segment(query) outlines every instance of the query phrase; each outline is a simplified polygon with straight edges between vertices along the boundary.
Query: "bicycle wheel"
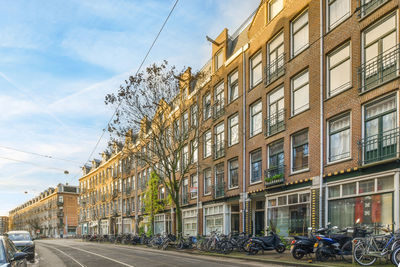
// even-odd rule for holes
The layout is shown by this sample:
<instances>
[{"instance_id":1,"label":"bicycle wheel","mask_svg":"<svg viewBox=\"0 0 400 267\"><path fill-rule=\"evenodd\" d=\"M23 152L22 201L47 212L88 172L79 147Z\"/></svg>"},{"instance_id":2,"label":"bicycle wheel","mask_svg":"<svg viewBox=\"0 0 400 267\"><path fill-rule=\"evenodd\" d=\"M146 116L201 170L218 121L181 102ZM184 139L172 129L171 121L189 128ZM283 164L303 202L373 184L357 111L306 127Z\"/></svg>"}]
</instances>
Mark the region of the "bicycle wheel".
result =
<instances>
[{"instance_id":1,"label":"bicycle wheel","mask_svg":"<svg viewBox=\"0 0 400 267\"><path fill-rule=\"evenodd\" d=\"M343 245L341 249L342 253L341 255L343 260L349 263L352 263L353 255L353 250L352 252L353 246L353 244L351 240L349 241L348 241Z\"/></svg>"},{"instance_id":2,"label":"bicycle wheel","mask_svg":"<svg viewBox=\"0 0 400 267\"><path fill-rule=\"evenodd\" d=\"M367 255L367 245L363 243L360 243L355 246L353 253L354 260L360 265L364 266L368 266L374 264L377 258L373 256L369 255Z\"/></svg>"},{"instance_id":3,"label":"bicycle wheel","mask_svg":"<svg viewBox=\"0 0 400 267\"><path fill-rule=\"evenodd\" d=\"M400 260L400 247L396 248L391 254L391 255L390 259L392 263L396 266L399 266Z\"/></svg>"},{"instance_id":4,"label":"bicycle wheel","mask_svg":"<svg viewBox=\"0 0 400 267\"><path fill-rule=\"evenodd\" d=\"M231 243L229 242L223 242L220 246L220 252L224 254L228 254L232 252L233 251L233 247Z\"/></svg>"}]
</instances>

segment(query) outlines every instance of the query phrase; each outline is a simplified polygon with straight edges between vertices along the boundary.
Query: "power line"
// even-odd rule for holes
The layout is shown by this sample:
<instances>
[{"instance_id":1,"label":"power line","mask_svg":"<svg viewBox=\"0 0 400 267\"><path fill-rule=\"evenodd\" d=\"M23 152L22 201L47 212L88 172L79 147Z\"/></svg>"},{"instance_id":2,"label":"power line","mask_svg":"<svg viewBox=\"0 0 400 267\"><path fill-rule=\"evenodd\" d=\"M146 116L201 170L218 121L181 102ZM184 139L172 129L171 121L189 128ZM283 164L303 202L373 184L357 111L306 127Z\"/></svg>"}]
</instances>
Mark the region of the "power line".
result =
<instances>
[{"instance_id":1,"label":"power line","mask_svg":"<svg viewBox=\"0 0 400 267\"><path fill-rule=\"evenodd\" d=\"M4 159L6 160L18 162L28 164L33 165L40 168L45 169L60 170L64 172L67 170L64 169L52 167L49 167L34 163L34 162L25 161L11 158L0 156L0 159Z\"/></svg>"},{"instance_id":2,"label":"power line","mask_svg":"<svg viewBox=\"0 0 400 267\"><path fill-rule=\"evenodd\" d=\"M180 0L176 0L173 6L168 15L164 21L160 29L152 43L147 52L145 56L141 62L135 74L135 76L137 75L142 67L151 51L159 37L164 28L166 24L173 12L179 1ZM89 162L98 146L104 135L106 131L105 127L102 131L102 133L99 138L89 156L87 161L85 163ZM111 117L108 122L106 127L108 127L116 114L121 104L121 102L120 102L115 109Z\"/></svg>"},{"instance_id":3,"label":"power line","mask_svg":"<svg viewBox=\"0 0 400 267\"><path fill-rule=\"evenodd\" d=\"M0 148L11 150L27 154L35 155L41 157L47 158L50 159L63 161L75 163L80 164L80 162L72 160L66 159L61 158L52 156L50 155L46 155L34 152L27 151L19 149L6 146L4 146L0 145Z\"/></svg>"}]
</instances>

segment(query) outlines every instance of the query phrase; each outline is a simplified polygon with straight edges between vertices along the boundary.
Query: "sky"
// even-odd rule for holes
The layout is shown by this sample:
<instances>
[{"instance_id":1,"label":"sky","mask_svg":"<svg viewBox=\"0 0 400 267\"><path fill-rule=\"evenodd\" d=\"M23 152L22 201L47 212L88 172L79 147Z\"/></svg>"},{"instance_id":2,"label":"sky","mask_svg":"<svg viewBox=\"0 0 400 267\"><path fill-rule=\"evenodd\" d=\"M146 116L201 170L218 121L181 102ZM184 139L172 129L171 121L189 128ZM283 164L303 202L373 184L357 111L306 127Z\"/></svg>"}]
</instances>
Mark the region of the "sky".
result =
<instances>
[{"instance_id":1,"label":"sky","mask_svg":"<svg viewBox=\"0 0 400 267\"><path fill-rule=\"evenodd\" d=\"M67 1L51 0L14 0L0 2L0 215L8 215L8 211L34 197L49 187L55 187L59 182L77 185L81 172L81 167L88 159L113 112L104 102L105 95L116 91L126 78L134 74L176 0L71 0ZM185 66L190 66L195 70L201 68L211 57L211 44L206 41L205 35L215 38L227 27L231 35L257 7L261 0L180 0L144 65L165 60L181 69ZM105 148L107 139L106 133L92 156L100 159L100 154Z\"/></svg>"}]
</instances>

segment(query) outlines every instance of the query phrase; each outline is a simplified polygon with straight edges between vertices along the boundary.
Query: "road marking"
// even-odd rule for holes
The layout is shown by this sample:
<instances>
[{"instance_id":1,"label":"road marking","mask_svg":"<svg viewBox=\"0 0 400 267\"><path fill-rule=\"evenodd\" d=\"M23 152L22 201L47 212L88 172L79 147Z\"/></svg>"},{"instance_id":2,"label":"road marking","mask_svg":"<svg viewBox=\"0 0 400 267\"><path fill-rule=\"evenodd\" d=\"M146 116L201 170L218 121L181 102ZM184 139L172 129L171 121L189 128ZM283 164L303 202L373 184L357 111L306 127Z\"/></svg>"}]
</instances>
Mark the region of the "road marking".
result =
<instances>
[{"instance_id":1,"label":"road marking","mask_svg":"<svg viewBox=\"0 0 400 267\"><path fill-rule=\"evenodd\" d=\"M75 262L82 267L87 267L76 260L76 259L66 253L59 249L53 246L52 248L51 246L51 248L56 250L60 252L71 259Z\"/></svg>"},{"instance_id":2,"label":"road marking","mask_svg":"<svg viewBox=\"0 0 400 267\"><path fill-rule=\"evenodd\" d=\"M107 257L103 255L102 255L89 251L75 247L64 245L57 244L57 245L71 248L77 250L85 252L96 256L101 257L106 259L120 264L128 267L135 267L135 266L127 264L123 262ZM84 267L83 265L80 266Z\"/></svg>"}]
</instances>

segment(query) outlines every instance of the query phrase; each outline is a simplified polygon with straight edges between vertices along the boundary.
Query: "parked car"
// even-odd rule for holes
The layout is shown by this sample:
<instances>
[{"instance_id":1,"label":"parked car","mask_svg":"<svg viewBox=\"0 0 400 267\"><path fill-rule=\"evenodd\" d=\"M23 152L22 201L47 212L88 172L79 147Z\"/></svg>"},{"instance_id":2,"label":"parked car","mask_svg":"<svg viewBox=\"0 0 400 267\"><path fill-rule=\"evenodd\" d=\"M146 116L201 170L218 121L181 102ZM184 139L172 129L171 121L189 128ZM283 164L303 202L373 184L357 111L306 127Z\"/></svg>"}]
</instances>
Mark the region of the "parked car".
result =
<instances>
[{"instance_id":1,"label":"parked car","mask_svg":"<svg viewBox=\"0 0 400 267\"><path fill-rule=\"evenodd\" d=\"M0 267L25 267L27 266L27 262L26 257L27 259L28 254L25 253L18 250L10 239L6 236L0 236Z\"/></svg>"},{"instance_id":2,"label":"parked car","mask_svg":"<svg viewBox=\"0 0 400 267\"><path fill-rule=\"evenodd\" d=\"M29 232L27 231L11 231L6 233L9 239L13 242L17 249L28 254L28 256L27 260L34 262L35 258L35 245L33 240Z\"/></svg>"}]
</instances>

